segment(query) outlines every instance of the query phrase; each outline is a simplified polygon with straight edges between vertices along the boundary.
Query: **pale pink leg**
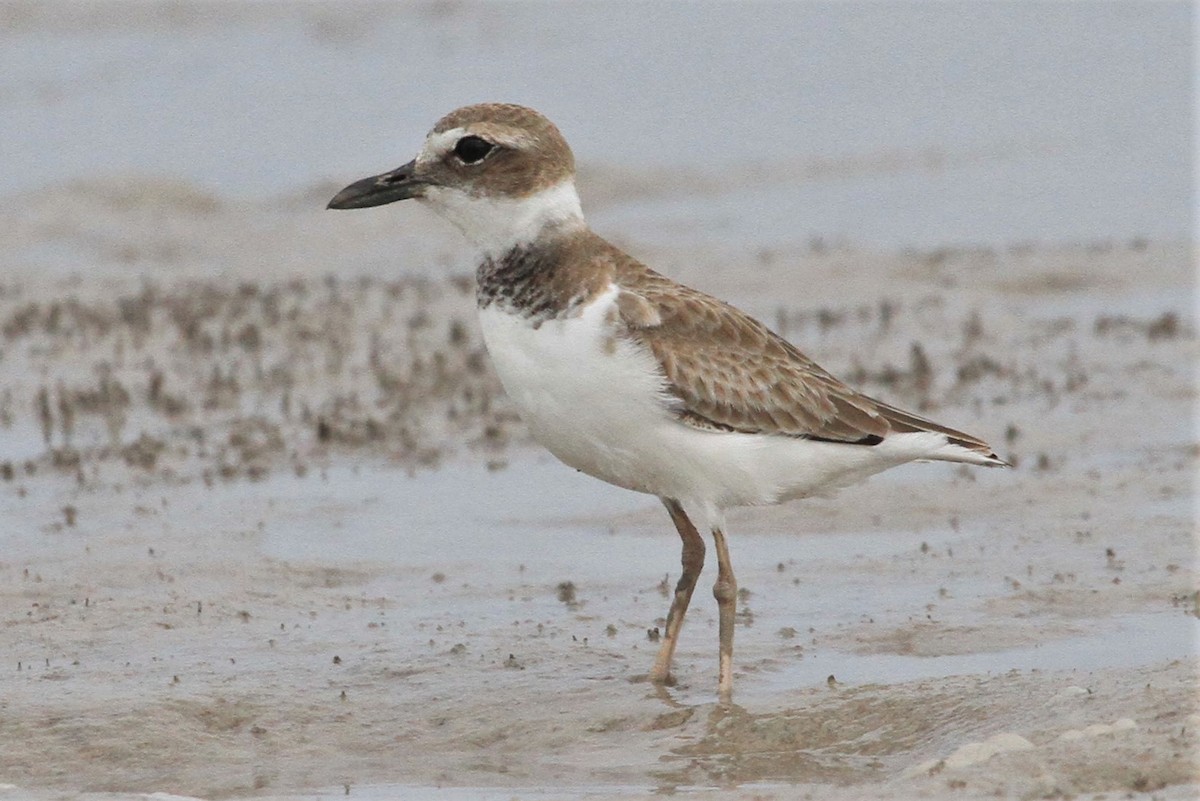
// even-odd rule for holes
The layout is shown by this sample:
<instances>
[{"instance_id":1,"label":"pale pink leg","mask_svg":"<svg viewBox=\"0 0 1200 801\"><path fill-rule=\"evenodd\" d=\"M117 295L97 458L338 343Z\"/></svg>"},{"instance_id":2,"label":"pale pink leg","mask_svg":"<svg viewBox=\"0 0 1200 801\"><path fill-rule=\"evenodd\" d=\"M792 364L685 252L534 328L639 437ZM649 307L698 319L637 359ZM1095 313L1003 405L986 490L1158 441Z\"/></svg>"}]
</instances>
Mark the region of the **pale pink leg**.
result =
<instances>
[{"instance_id":1,"label":"pale pink leg","mask_svg":"<svg viewBox=\"0 0 1200 801\"><path fill-rule=\"evenodd\" d=\"M662 499L682 540L682 574L676 586L674 595L668 614L662 642L650 675L651 681L662 684L671 684L671 668L674 652L687 609L704 562L705 546L702 538L678 502L670 499Z\"/></svg>"},{"instance_id":2,"label":"pale pink leg","mask_svg":"<svg viewBox=\"0 0 1200 801\"><path fill-rule=\"evenodd\" d=\"M731 700L732 692L732 659L737 590L737 584L732 570L729 552L723 532L718 528L713 528L713 534L718 560L718 577L712 592L718 603L719 617L719 673L718 696L720 701L727 702Z\"/></svg>"}]
</instances>

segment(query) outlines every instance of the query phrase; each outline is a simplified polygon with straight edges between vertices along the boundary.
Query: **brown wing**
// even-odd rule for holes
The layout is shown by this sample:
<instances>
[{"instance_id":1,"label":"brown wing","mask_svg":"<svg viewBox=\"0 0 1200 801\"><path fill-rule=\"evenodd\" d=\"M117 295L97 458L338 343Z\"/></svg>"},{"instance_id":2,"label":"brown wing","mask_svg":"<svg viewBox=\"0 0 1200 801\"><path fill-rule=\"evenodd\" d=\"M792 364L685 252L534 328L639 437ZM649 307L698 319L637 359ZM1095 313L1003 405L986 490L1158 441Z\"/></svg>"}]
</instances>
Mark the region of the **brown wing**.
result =
<instances>
[{"instance_id":1,"label":"brown wing","mask_svg":"<svg viewBox=\"0 0 1200 801\"><path fill-rule=\"evenodd\" d=\"M682 421L704 429L777 434L873 446L892 432L934 431L946 434L952 443L992 456L991 448L981 440L902 411L857 392L829 374L800 351L754 319L726 303L675 283L631 260L616 267L614 278L623 291L618 298L619 315L628 335L648 348L659 362L678 405L676 411Z\"/></svg>"}]
</instances>

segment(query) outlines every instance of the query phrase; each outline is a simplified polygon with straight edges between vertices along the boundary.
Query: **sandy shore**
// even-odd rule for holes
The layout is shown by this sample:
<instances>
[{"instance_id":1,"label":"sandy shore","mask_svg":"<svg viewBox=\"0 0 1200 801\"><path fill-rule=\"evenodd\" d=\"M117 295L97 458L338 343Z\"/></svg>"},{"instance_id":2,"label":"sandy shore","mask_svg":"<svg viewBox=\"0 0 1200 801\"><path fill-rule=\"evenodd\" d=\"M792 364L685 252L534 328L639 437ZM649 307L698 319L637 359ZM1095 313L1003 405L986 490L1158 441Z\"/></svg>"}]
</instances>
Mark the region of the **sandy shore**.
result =
<instances>
[{"instance_id":1,"label":"sandy shore","mask_svg":"<svg viewBox=\"0 0 1200 801\"><path fill-rule=\"evenodd\" d=\"M1017 468L1006 472L912 465L831 499L732 514L730 530L742 597L736 659L737 707L715 706L715 605L699 592L679 651L679 686L660 692L643 683L678 558L675 536L654 500L617 492L551 463L532 445L492 375L474 323L470 281L442 230L397 232L383 215L320 216L305 197L239 207L184 186L132 182L62 189L0 211L7 262L0 284L0 519L0 653L0 799L123 799L156 792L195 797L636 798L679 792L702 798L1193 797L1200 788L1197 769L1194 371L1197 349L1189 248L1141 242L1074 247L893 253L822 247L748 254L637 250L665 273L731 299L771 323L829 369L871 392L990 438Z\"/></svg>"}]
</instances>

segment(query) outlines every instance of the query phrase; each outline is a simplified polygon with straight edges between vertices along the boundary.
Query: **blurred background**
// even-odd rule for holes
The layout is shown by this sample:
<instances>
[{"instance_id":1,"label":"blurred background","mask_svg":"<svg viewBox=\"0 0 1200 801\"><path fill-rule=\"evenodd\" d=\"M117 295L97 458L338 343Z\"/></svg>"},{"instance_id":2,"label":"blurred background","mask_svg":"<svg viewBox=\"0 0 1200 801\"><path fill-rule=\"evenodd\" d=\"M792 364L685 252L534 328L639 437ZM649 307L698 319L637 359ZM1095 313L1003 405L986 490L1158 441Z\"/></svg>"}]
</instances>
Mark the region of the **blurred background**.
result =
<instances>
[{"instance_id":1,"label":"blurred background","mask_svg":"<svg viewBox=\"0 0 1200 801\"><path fill-rule=\"evenodd\" d=\"M1194 286L1195 10L1185 2L503 2L0 2L0 654L0 798L100 800L80 787L218 798L345 798L508 798L514 781L540 798L594 798L589 782L630 799L764 781L764 795L869 798L1196 796L1192 733L1200 600L1195 570L1197 339ZM493 372L477 326L470 251L457 233L415 203L344 213L324 210L338 188L409 161L439 116L480 100L527 103L557 122L578 155L582 201L593 228L654 268L748 310L857 389L988 439L1016 470L983 472L946 465L897 468L842 498L730 513L740 594L737 696L753 717L695 714L713 700L716 634L713 606L698 593L678 657L682 680L666 706L630 680L646 672L680 548L659 503L562 468L532 440ZM958 774L944 761L1006 731L1030 748Z\"/></svg>"},{"instance_id":2,"label":"blurred background","mask_svg":"<svg viewBox=\"0 0 1200 801\"><path fill-rule=\"evenodd\" d=\"M669 247L675 238L782 245L818 240L877 247L1186 238L1192 224L1194 20L1188 3L460 3L17 3L0 4L0 193L22 197L65 183L132 176L174 179L221 198L265 199L325 189L408 161L437 117L467 102L502 100L534 106L560 124L590 179L582 187L596 227Z\"/></svg>"}]
</instances>

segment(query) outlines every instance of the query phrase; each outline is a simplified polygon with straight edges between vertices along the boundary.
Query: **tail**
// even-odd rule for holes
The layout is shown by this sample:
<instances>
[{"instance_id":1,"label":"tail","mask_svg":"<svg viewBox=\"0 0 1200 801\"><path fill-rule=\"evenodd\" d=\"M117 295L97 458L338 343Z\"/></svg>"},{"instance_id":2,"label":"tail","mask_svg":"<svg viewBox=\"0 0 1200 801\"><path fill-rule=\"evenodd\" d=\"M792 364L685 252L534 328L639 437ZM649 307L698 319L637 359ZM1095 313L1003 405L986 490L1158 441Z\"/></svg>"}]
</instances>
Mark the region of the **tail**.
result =
<instances>
[{"instance_id":1,"label":"tail","mask_svg":"<svg viewBox=\"0 0 1200 801\"><path fill-rule=\"evenodd\" d=\"M999 458L990 445L983 440L880 402L875 400L879 414L887 420L894 433L936 432L945 436L948 444L927 458L934 460L963 463L991 467L1011 467L1011 464Z\"/></svg>"}]
</instances>

